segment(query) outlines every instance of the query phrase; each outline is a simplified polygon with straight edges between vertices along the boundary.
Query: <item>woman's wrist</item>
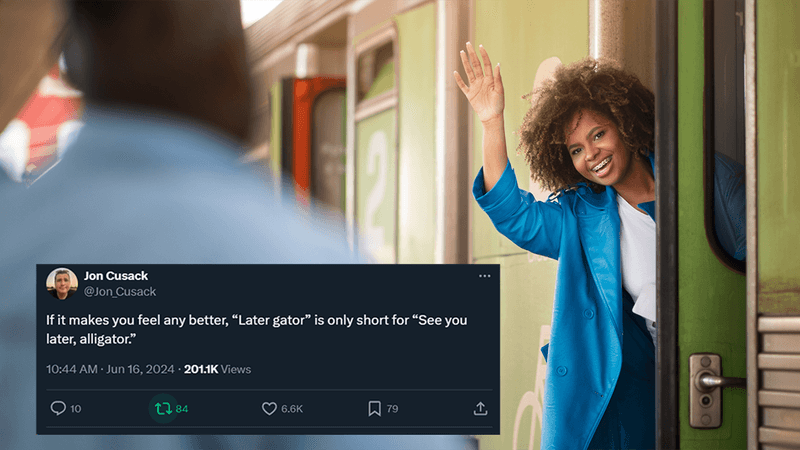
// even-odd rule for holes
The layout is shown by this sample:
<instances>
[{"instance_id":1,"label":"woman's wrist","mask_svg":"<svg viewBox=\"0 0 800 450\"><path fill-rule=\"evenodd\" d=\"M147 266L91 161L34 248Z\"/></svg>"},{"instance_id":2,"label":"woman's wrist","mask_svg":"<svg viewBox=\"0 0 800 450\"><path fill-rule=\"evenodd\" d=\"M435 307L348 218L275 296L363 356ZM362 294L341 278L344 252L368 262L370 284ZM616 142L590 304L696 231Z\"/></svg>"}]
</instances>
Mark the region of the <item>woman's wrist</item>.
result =
<instances>
[{"instance_id":1,"label":"woman's wrist","mask_svg":"<svg viewBox=\"0 0 800 450\"><path fill-rule=\"evenodd\" d=\"M483 134L483 154L484 180L485 192L489 192L495 184L500 178L508 162L503 117L501 114L494 118L486 121L482 121L484 133Z\"/></svg>"},{"instance_id":2,"label":"woman's wrist","mask_svg":"<svg viewBox=\"0 0 800 450\"><path fill-rule=\"evenodd\" d=\"M495 116L486 120L482 120L481 122L485 130L488 131L491 129L501 128L502 130L504 127L504 119L502 114Z\"/></svg>"}]
</instances>

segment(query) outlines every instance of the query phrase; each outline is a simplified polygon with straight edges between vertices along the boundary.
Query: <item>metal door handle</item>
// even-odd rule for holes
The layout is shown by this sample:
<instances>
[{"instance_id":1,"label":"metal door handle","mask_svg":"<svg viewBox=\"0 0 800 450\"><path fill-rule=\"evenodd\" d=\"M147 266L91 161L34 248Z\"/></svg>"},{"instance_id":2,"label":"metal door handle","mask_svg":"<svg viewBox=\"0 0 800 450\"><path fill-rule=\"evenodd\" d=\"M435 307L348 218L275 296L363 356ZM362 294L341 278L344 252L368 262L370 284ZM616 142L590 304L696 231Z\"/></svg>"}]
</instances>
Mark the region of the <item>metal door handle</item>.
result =
<instances>
[{"instance_id":1,"label":"metal door handle","mask_svg":"<svg viewBox=\"0 0 800 450\"><path fill-rule=\"evenodd\" d=\"M692 428L707 429L720 427L722 420L722 387L746 387L746 378L730 377L722 376L721 358L718 354L706 353L696 353L689 356L689 364L690 377L689 394L690 399L689 408L689 423Z\"/></svg>"},{"instance_id":2,"label":"metal door handle","mask_svg":"<svg viewBox=\"0 0 800 450\"><path fill-rule=\"evenodd\" d=\"M698 387L702 390L709 391L717 387L735 387L746 388L746 378L716 376L711 374L705 374L698 377Z\"/></svg>"}]
</instances>

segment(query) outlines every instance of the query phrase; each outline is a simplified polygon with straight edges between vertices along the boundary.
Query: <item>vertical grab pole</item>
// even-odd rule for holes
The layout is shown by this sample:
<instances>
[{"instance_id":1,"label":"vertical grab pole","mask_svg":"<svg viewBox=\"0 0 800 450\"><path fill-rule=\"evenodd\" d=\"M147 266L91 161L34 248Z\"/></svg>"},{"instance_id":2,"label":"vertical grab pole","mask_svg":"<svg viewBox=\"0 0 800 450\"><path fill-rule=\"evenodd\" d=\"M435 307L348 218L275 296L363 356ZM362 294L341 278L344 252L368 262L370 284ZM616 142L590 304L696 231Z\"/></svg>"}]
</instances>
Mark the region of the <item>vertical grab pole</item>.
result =
<instances>
[{"instance_id":1,"label":"vertical grab pole","mask_svg":"<svg viewBox=\"0 0 800 450\"><path fill-rule=\"evenodd\" d=\"M757 150L756 133L757 129L756 112L756 65L755 44L756 34L755 0L745 0L745 66L746 70L745 81L745 95L746 199L747 256L746 260L747 292L747 378L748 382L747 399L747 450L758 450L758 435L759 417L758 398L759 374L757 366L758 342L757 320L758 316L757 301L758 274L757 220L757 179L756 154Z\"/></svg>"},{"instance_id":2,"label":"vertical grab pole","mask_svg":"<svg viewBox=\"0 0 800 450\"><path fill-rule=\"evenodd\" d=\"M656 364L656 445L659 450L680 449L678 386L679 376L677 339L678 321L678 221L677 135L677 0L656 1L655 78L655 147L657 242L657 318L658 330Z\"/></svg>"}]
</instances>

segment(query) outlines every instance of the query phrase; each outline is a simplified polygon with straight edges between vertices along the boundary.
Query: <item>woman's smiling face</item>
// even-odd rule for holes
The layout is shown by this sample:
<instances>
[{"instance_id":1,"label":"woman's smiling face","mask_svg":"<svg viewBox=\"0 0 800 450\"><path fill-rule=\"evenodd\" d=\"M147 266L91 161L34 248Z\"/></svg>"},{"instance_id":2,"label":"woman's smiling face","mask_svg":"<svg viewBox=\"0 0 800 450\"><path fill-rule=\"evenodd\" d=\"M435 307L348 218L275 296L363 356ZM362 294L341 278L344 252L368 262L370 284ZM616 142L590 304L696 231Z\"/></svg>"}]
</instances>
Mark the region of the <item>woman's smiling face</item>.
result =
<instances>
[{"instance_id":1,"label":"woman's smiling face","mask_svg":"<svg viewBox=\"0 0 800 450\"><path fill-rule=\"evenodd\" d=\"M610 120L599 114L588 110L581 110L575 114L570 122L566 143L568 152L576 169L585 179L604 186L612 186L625 180L630 174L632 167L631 160L633 156L621 140L616 126Z\"/></svg>"}]
</instances>

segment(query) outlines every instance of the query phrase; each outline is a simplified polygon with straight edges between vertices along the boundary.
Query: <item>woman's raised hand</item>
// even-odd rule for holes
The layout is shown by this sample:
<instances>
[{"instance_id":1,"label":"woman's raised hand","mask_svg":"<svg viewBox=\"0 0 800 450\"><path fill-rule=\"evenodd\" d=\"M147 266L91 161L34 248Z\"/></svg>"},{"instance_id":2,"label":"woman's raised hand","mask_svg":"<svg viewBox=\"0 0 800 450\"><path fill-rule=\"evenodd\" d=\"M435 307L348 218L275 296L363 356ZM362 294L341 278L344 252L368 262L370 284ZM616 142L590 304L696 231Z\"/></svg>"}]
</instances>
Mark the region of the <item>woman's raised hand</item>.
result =
<instances>
[{"instance_id":1,"label":"woman's raised hand","mask_svg":"<svg viewBox=\"0 0 800 450\"><path fill-rule=\"evenodd\" d=\"M454 72L455 81L470 103L481 122L486 123L502 117L504 106L504 94L499 64L495 68L493 73L488 54L483 46L479 46L483 64L470 43L466 44L467 52L461 51L460 54L463 66L470 86L466 85L457 71Z\"/></svg>"},{"instance_id":2,"label":"woman's raised hand","mask_svg":"<svg viewBox=\"0 0 800 450\"><path fill-rule=\"evenodd\" d=\"M498 64L493 73L488 54L484 48L480 46L483 65L470 43L466 43L467 53L460 51L462 63L469 82L469 87L465 84L458 72L454 72L455 81L468 100L483 125L483 152L484 186L485 192L489 192L500 178L508 162L503 118L504 100L504 92Z\"/></svg>"}]
</instances>

